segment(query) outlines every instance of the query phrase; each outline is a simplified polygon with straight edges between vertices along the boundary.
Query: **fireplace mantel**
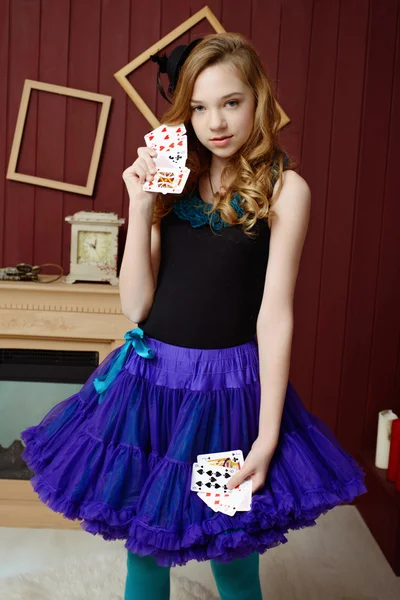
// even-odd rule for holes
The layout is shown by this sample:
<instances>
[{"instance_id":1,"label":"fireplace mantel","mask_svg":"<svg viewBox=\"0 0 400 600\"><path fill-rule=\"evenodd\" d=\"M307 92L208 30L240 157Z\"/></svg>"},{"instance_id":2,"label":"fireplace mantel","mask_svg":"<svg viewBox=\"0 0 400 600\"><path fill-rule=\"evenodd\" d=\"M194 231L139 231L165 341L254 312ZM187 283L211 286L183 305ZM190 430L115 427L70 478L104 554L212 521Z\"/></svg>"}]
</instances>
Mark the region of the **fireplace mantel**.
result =
<instances>
[{"instance_id":1,"label":"fireplace mantel","mask_svg":"<svg viewBox=\"0 0 400 600\"><path fill-rule=\"evenodd\" d=\"M48 283L21 281L0 281L0 348L10 348L99 351L99 363L115 348L125 343L124 334L136 325L122 314L118 286L113 286L108 283L81 283L67 284L64 277L57 281ZM71 521L56 513L40 502L29 481L0 480L0 526L44 528L81 528L77 522ZM52 276L40 276L41 281L48 281Z\"/></svg>"},{"instance_id":2,"label":"fireplace mantel","mask_svg":"<svg viewBox=\"0 0 400 600\"><path fill-rule=\"evenodd\" d=\"M66 284L64 278L55 282L47 283L8 281L0 281L0 347L64 349L97 349L100 354L100 361L112 350L124 342L124 334L135 325L122 314L118 287L107 284L82 283Z\"/></svg>"}]
</instances>

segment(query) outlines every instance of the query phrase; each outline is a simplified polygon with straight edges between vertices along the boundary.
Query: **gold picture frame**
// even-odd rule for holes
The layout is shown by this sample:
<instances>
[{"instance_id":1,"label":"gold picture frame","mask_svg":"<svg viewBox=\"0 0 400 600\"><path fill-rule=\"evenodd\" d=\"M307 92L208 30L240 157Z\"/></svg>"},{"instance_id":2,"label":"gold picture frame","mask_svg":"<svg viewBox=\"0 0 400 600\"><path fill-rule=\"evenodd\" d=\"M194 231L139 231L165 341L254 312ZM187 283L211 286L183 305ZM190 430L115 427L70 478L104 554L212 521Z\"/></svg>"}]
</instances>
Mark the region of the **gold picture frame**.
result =
<instances>
[{"instance_id":1,"label":"gold picture frame","mask_svg":"<svg viewBox=\"0 0 400 600\"><path fill-rule=\"evenodd\" d=\"M112 97L107 95L67 87L43 82L26 79L24 85L11 151L6 178L12 180L85 195L92 196L101 153ZM16 170L30 98L32 89L98 102L102 104L87 180L86 185L79 185L20 173Z\"/></svg>"},{"instance_id":2,"label":"gold picture frame","mask_svg":"<svg viewBox=\"0 0 400 600\"><path fill-rule=\"evenodd\" d=\"M145 118L149 122L153 129L157 128L160 124L157 118L127 78L133 71L150 59L150 56L155 54L185 33L192 27L198 23L203 19L206 18L217 33L227 32L207 5L200 10L170 32L115 73L114 76ZM280 128L287 124L290 120L277 102L277 104L281 117Z\"/></svg>"}]
</instances>

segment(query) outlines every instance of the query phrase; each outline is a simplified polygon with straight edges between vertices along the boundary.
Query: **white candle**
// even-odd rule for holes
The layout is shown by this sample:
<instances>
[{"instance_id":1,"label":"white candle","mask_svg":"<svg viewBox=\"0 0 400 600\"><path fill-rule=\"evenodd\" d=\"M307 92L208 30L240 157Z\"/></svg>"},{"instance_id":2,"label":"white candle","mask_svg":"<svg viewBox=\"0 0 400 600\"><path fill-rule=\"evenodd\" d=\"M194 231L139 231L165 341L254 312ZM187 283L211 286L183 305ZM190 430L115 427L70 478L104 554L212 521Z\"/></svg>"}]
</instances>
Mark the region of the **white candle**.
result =
<instances>
[{"instance_id":1,"label":"white candle","mask_svg":"<svg viewBox=\"0 0 400 600\"><path fill-rule=\"evenodd\" d=\"M386 469L388 468L390 444L392 421L398 417L391 409L379 411L378 428L375 461L375 466L382 469Z\"/></svg>"}]
</instances>

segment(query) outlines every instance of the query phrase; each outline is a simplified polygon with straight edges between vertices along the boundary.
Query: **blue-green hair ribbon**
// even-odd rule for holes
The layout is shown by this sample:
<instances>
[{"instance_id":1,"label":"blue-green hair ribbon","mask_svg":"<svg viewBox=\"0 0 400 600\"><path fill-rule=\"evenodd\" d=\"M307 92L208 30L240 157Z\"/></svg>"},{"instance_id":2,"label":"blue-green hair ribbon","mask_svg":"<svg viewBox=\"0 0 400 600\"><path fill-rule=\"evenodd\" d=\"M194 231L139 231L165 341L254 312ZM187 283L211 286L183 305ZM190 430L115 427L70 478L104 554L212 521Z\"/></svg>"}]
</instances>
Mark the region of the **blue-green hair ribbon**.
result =
<instances>
[{"instance_id":1,"label":"blue-green hair ribbon","mask_svg":"<svg viewBox=\"0 0 400 600\"><path fill-rule=\"evenodd\" d=\"M133 346L136 352L142 357L148 359L155 357L155 351L148 346L144 338L144 332L139 326L127 332L124 336L126 341L107 375L102 375L93 379L93 384L96 391L100 396L98 402L99 405L104 399L104 394L123 367L131 346Z\"/></svg>"}]
</instances>

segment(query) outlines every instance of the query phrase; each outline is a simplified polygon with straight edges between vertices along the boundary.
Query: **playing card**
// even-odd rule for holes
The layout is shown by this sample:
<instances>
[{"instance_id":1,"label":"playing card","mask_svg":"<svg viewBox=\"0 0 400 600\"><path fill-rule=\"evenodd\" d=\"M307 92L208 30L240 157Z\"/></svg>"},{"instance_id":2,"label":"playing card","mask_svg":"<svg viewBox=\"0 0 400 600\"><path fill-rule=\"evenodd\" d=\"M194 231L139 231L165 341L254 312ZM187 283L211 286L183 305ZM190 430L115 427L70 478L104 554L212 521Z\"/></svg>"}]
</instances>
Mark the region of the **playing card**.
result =
<instances>
[{"instance_id":1,"label":"playing card","mask_svg":"<svg viewBox=\"0 0 400 600\"><path fill-rule=\"evenodd\" d=\"M178 184L178 186L170 191L173 193L180 194L182 191L185 185L191 170L186 167L182 167L182 173L179 177Z\"/></svg>"},{"instance_id":2,"label":"playing card","mask_svg":"<svg viewBox=\"0 0 400 600\"><path fill-rule=\"evenodd\" d=\"M220 492L198 492L197 495L211 508L216 512L223 512L227 514L235 514L236 511L247 511L251 509L252 487L252 480L242 482L238 487L233 490L229 490Z\"/></svg>"},{"instance_id":3,"label":"playing card","mask_svg":"<svg viewBox=\"0 0 400 600\"><path fill-rule=\"evenodd\" d=\"M147 146L152 148L158 152L168 152L172 150L183 150L187 152L187 142L186 131L183 124L181 126L171 127L165 126L161 126L145 135L144 138Z\"/></svg>"},{"instance_id":4,"label":"playing card","mask_svg":"<svg viewBox=\"0 0 400 600\"><path fill-rule=\"evenodd\" d=\"M173 126L161 125L144 136L147 145L157 142L158 143L162 143L163 140L168 142L169 138L168 136L173 135L177 138L182 138L186 134L186 130L185 126L182 122L179 126Z\"/></svg>"},{"instance_id":5,"label":"playing card","mask_svg":"<svg viewBox=\"0 0 400 600\"><path fill-rule=\"evenodd\" d=\"M223 506L227 504L233 506L235 506L235 510L240 511L245 511L250 510L251 506L252 490L252 483L251 479L244 481L238 486L232 490L228 490L228 492L232 492L229 496L225 496L221 498L219 503L217 506L217 510L224 512ZM199 497L203 498L204 492L198 492Z\"/></svg>"},{"instance_id":6,"label":"playing card","mask_svg":"<svg viewBox=\"0 0 400 600\"><path fill-rule=\"evenodd\" d=\"M238 469L242 468L244 462L242 450L233 450L235 451L230 451L198 455L197 460L199 463L203 461L212 466L223 466ZM198 494L204 501L204 493L200 492ZM240 504L238 510L242 510L241 505L241 501L239 502L239 497L236 502ZM220 505L221 500L219 497L216 505ZM242 488L240 496L243 496L244 489ZM244 505L247 506L247 501Z\"/></svg>"},{"instance_id":7,"label":"playing card","mask_svg":"<svg viewBox=\"0 0 400 600\"><path fill-rule=\"evenodd\" d=\"M146 181L143 186L143 190L148 191L160 192L164 194L169 193L180 193L185 185L188 176L191 171L185 167L182 168L169 169L167 168L161 168L157 170L152 181Z\"/></svg>"},{"instance_id":8,"label":"playing card","mask_svg":"<svg viewBox=\"0 0 400 600\"><path fill-rule=\"evenodd\" d=\"M238 499L238 503L239 505L237 509L239 511L246 511L251 510L252 492L252 479L244 480L237 489L235 487L235 492L237 493Z\"/></svg>"},{"instance_id":9,"label":"playing card","mask_svg":"<svg viewBox=\"0 0 400 600\"><path fill-rule=\"evenodd\" d=\"M229 494L225 494L225 492L198 492L197 495L211 508L216 512L220 511L219 510L219 506L223 503L229 498Z\"/></svg>"},{"instance_id":10,"label":"playing card","mask_svg":"<svg viewBox=\"0 0 400 600\"><path fill-rule=\"evenodd\" d=\"M162 125L145 135L145 141L147 146L157 150L157 156L155 159L155 165L157 170L152 181L144 183L143 190L148 191L160 192L164 194L169 193L180 194L185 186L190 170L186 168L187 152L187 144L186 129L183 123L177 126L172 126Z\"/></svg>"},{"instance_id":11,"label":"playing card","mask_svg":"<svg viewBox=\"0 0 400 600\"><path fill-rule=\"evenodd\" d=\"M233 490L229 490L226 486L226 482L237 470L224 467L212 467L202 463L194 463L192 470L191 490L196 492L203 491L214 491L218 492L223 491L228 494L232 494Z\"/></svg>"},{"instance_id":12,"label":"playing card","mask_svg":"<svg viewBox=\"0 0 400 600\"><path fill-rule=\"evenodd\" d=\"M221 465L226 467L239 469L242 468L244 461L243 456L243 452L240 450L233 450L235 451L230 451L197 455L197 462L205 461L212 466L217 466Z\"/></svg>"},{"instance_id":13,"label":"playing card","mask_svg":"<svg viewBox=\"0 0 400 600\"><path fill-rule=\"evenodd\" d=\"M184 152L187 157L187 140L186 136L180 139L178 138L173 138L166 142L160 142L156 140L146 145L159 153L166 153L171 151L180 150Z\"/></svg>"},{"instance_id":14,"label":"playing card","mask_svg":"<svg viewBox=\"0 0 400 600\"><path fill-rule=\"evenodd\" d=\"M224 512L225 514L232 515L237 511L246 511L251 509L252 487L252 480L245 480L233 490L227 490L227 494L223 491L219 492L213 491L199 491L197 494L202 500L216 512ZM197 460L198 464L201 464L214 467L234 468L234 472L242 468L244 462L242 450L235 450L216 453L198 455Z\"/></svg>"},{"instance_id":15,"label":"playing card","mask_svg":"<svg viewBox=\"0 0 400 600\"><path fill-rule=\"evenodd\" d=\"M156 168L169 168L184 167L187 159L187 152L184 150L175 150L177 149L166 152L160 152L154 160Z\"/></svg>"},{"instance_id":16,"label":"playing card","mask_svg":"<svg viewBox=\"0 0 400 600\"><path fill-rule=\"evenodd\" d=\"M222 499L218 507L218 512L221 512L230 516L233 516L239 508L240 504L240 501L236 501L236 497L234 493L229 499L223 498L225 499Z\"/></svg>"},{"instance_id":17,"label":"playing card","mask_svg":"<svg viewBox=\"0 0 400 600\"><path fill-rule=\"evenodd\" d=\"M237 495L238 490L234 490L233 493L219 492L198 492L198 496L211 508L216 512L224 512L228 514L233 510L233 514L238 510L240 510L240 507L243 501Z\"/></svg>"}]
</instances>

